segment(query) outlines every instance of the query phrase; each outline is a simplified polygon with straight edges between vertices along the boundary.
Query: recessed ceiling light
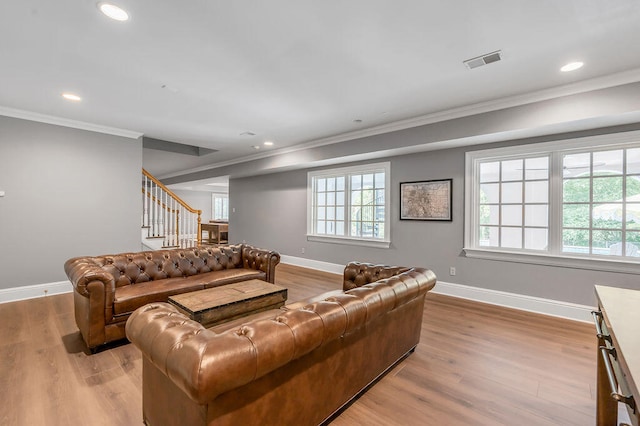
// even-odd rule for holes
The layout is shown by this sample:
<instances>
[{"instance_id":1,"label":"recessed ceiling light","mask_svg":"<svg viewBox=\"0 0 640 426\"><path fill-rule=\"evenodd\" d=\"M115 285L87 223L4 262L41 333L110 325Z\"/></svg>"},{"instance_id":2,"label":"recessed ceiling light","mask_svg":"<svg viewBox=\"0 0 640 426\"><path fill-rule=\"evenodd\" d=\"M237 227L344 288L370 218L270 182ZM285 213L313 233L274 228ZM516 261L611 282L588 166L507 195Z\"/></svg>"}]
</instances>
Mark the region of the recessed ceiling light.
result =
<instances>
[{"instance_id":1,"label":"recessed ceiling light","mask_svg":"<svg viewBox=\"0 0 640 426\"><path fill-rule=\"evenodd\" d=\"M264 144L266 146L272 146L275 144L271 141L265 141Z\"/></svg>"},{"instance_id":2,"label":"recessed ceiling light","mask_svg":"<svg viewBox=\"0 0 640 426\"><path fill-rule=\"evenodd\" d=\"M260 148L260 146L259 145L255 145L251 147L255 150L259 150Z\"/></svg>"},{"instance_id":3,"label":"recessed ceiling light","mask_svg":"<svg viewBox=\"0 0 640 426\"><path fill-rule=\"evenodd\" d=\"M363 120L361 119L354 119L353 122L358 124L363 122Z\"/></svg>"},{"instance_id":4,"label":"recessed ceiling light","mask_svg":"<svg viewBox=\"0 0 640 426\"><path fill-rule=\"evenodd\" d=\"M83 99L79 96L71 93L63 93L62 96L64 98L71 101L75 101L77 102L82 100Z\"/></svg>"},{"instance_id":5,"label":"recessed ceiling light","mask_svg":"<svg viewBox=\"0 0 640 426\"><path fill-rule=\"evenodd\" d=\"M560 70L563 72L568 72L576 70L580 68L585 64L582 62L576 61L578 62L571 62L563 66Z\"/></svg>"},{"instance_id":6,"label":"recessed ceiling light","mask_svg":"<svg viewBox=\"0 0 640 426\"><path fill-rule=\"evenodd\" d=\"M98 6L101 12L108 17L115 20L120 21L126 21L130 18L127 12L121 8L113 4L109 3L99 2Z\"/></svg>"}]
</instances>

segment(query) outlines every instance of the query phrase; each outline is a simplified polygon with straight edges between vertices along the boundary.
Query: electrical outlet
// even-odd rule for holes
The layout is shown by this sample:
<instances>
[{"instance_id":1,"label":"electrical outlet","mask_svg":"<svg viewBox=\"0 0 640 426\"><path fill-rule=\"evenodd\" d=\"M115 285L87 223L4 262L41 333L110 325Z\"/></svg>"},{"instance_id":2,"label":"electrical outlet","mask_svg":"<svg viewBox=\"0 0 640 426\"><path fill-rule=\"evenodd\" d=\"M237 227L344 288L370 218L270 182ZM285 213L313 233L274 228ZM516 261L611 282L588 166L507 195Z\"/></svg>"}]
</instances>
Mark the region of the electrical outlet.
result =
<instances>
[{"instance_id":1,"label":"electrical outlet","mask_svg":"<svg viewBox=\"0 0 640 426\"><path fill-rule=\"evenodd\" d=\"M305 254L305 249L306 248L302 247L301 252L303 254Z\"/></svg>"},{"instance_id":2,"label":"electrical outlet","mask_svg":"<svg viewBox=\"0 0 640 426\"><path fill-rule=\"evenodd\" d=\"M450 271L449 272L451 276L455 276L456 274L456 268L454 267L450 267Z\"/></svg>"}]
</instances>

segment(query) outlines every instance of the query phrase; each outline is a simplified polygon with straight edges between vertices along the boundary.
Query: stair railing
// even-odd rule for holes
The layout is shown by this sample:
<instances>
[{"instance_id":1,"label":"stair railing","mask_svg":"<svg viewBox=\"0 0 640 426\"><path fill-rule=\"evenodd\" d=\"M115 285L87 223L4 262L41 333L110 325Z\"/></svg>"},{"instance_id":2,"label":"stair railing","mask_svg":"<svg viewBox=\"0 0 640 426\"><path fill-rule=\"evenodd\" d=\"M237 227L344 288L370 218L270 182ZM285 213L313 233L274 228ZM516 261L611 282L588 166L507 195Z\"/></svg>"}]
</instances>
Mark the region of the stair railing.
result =
<instances>
[{"instance_id":1,"label":"stair railing","mask_svg":"<svg viewBox=\"0 0 640 426\"><path fill-rule=\"evenodd\" d=\"M143 168L142 173L142 202L143 206L142 227L148 229L148 238L157 238L163 240L163 248L177 247L184 248L199 246L201 242L201 210L194 209Z\"/></svg>"}]
</instances>

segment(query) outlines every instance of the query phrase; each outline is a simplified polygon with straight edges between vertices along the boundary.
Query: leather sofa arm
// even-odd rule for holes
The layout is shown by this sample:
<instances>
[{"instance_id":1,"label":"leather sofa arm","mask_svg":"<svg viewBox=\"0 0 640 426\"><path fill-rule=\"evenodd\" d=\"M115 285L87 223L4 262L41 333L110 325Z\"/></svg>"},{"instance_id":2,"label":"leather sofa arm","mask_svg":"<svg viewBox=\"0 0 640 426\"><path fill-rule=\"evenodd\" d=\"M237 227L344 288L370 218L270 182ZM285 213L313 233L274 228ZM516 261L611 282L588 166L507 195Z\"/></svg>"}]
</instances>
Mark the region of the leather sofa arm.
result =
<instances>
[{"instance_id":1,"label":"leather sofa arm","mask_svg":"<svg viewBox=\"0 0 640 426\"><path fill-rule=\"evenodd\" d=\"M408 271L408 270L412 268L394 266L376 265L377 264L354 262L350 262L345 267L343 275L343 290L346 291L383 279Z\"/></svg>"},{"instance_id":2,"label":"leather sofa arm","mask_svg":"<svg viewBox=\"0 0 640 426\"><path fill-rule=\"evenodd\" d=\"M243 267L262 271L266 273L266 281L273 283L275 282L275 269L280 261L280 254L274 251L257 248L249 245L244 245L242 249Z\"/></svg>"},{"instance_id":3,"label":"leather sofa arm","mask_svg":"<svg viewBox=\"0 0 640 426\"><path fill-rule=\"evenodd\" d=\"M70 259L64 263L64 268L66 273L76 292L85 297L89 297L91 292L98 287L88 285L94 282L98 282L102 283L105 295L110 297L112 303L115 290L115 278L109 273L105 271L88 258L84 257L80 257Z\"/></svg>"}]
</instances>

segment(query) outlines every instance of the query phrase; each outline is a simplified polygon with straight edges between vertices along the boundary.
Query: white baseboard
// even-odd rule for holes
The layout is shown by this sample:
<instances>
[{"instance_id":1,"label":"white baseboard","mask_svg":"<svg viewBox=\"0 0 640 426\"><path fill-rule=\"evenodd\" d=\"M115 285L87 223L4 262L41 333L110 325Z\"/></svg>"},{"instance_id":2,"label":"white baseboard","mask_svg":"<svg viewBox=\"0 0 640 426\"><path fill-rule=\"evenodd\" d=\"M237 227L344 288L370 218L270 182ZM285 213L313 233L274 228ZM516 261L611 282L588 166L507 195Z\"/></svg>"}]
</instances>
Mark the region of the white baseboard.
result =
<instances>
[{"instance_id":1,"label":"white baseboard","mask_svg":"<svg viewBox=\"0 0 640 426\"><path fill-rule=\"evenodd\" d=\"M584 322L592 322L593 318L591 314L595 307L548 299L500 291L464 285L438 281L432 292L445 295L511 308L563 318Z\"/></svg>"},{"instance_id":2,"label":"white baseboard","mask_svg":"<svg viewBox=\"0 0 640 426\"><path fill-rule=\"evenodd\" d=\"M432 292L445 295L516 309L531 312L583 322L592 322L591 312L595 307L548 299L464 285L438 281ZM336 264L291 256L281 255L281 262L284 263L333 273L342 274L345 266Z\"/></svg>"},{"instance_id":3,"label":"white baseboard","mask_svg":"<svg viewBox=\"0 0 640 426\"><path fill-rule=\"evenodd\" d=\"M345 265L331 263L304 258L286 255L281 255L281 262L292 265L302 267L318 270L331 273L334 273L342 275L344 271Z\"/></svg>"},{"instance_id":4,"label":"white baseboard","mask_svg":"<svg viewBox=\"0 0 640 426\"><path fill-rule=\"evenodd\" d=\"M62 282L57 282L41 284L4 289L0 289L0 303L4 303L17 301L60 294L72 292L72 284L68 281L60 281Z\"/></svg>"}]
</instances>

